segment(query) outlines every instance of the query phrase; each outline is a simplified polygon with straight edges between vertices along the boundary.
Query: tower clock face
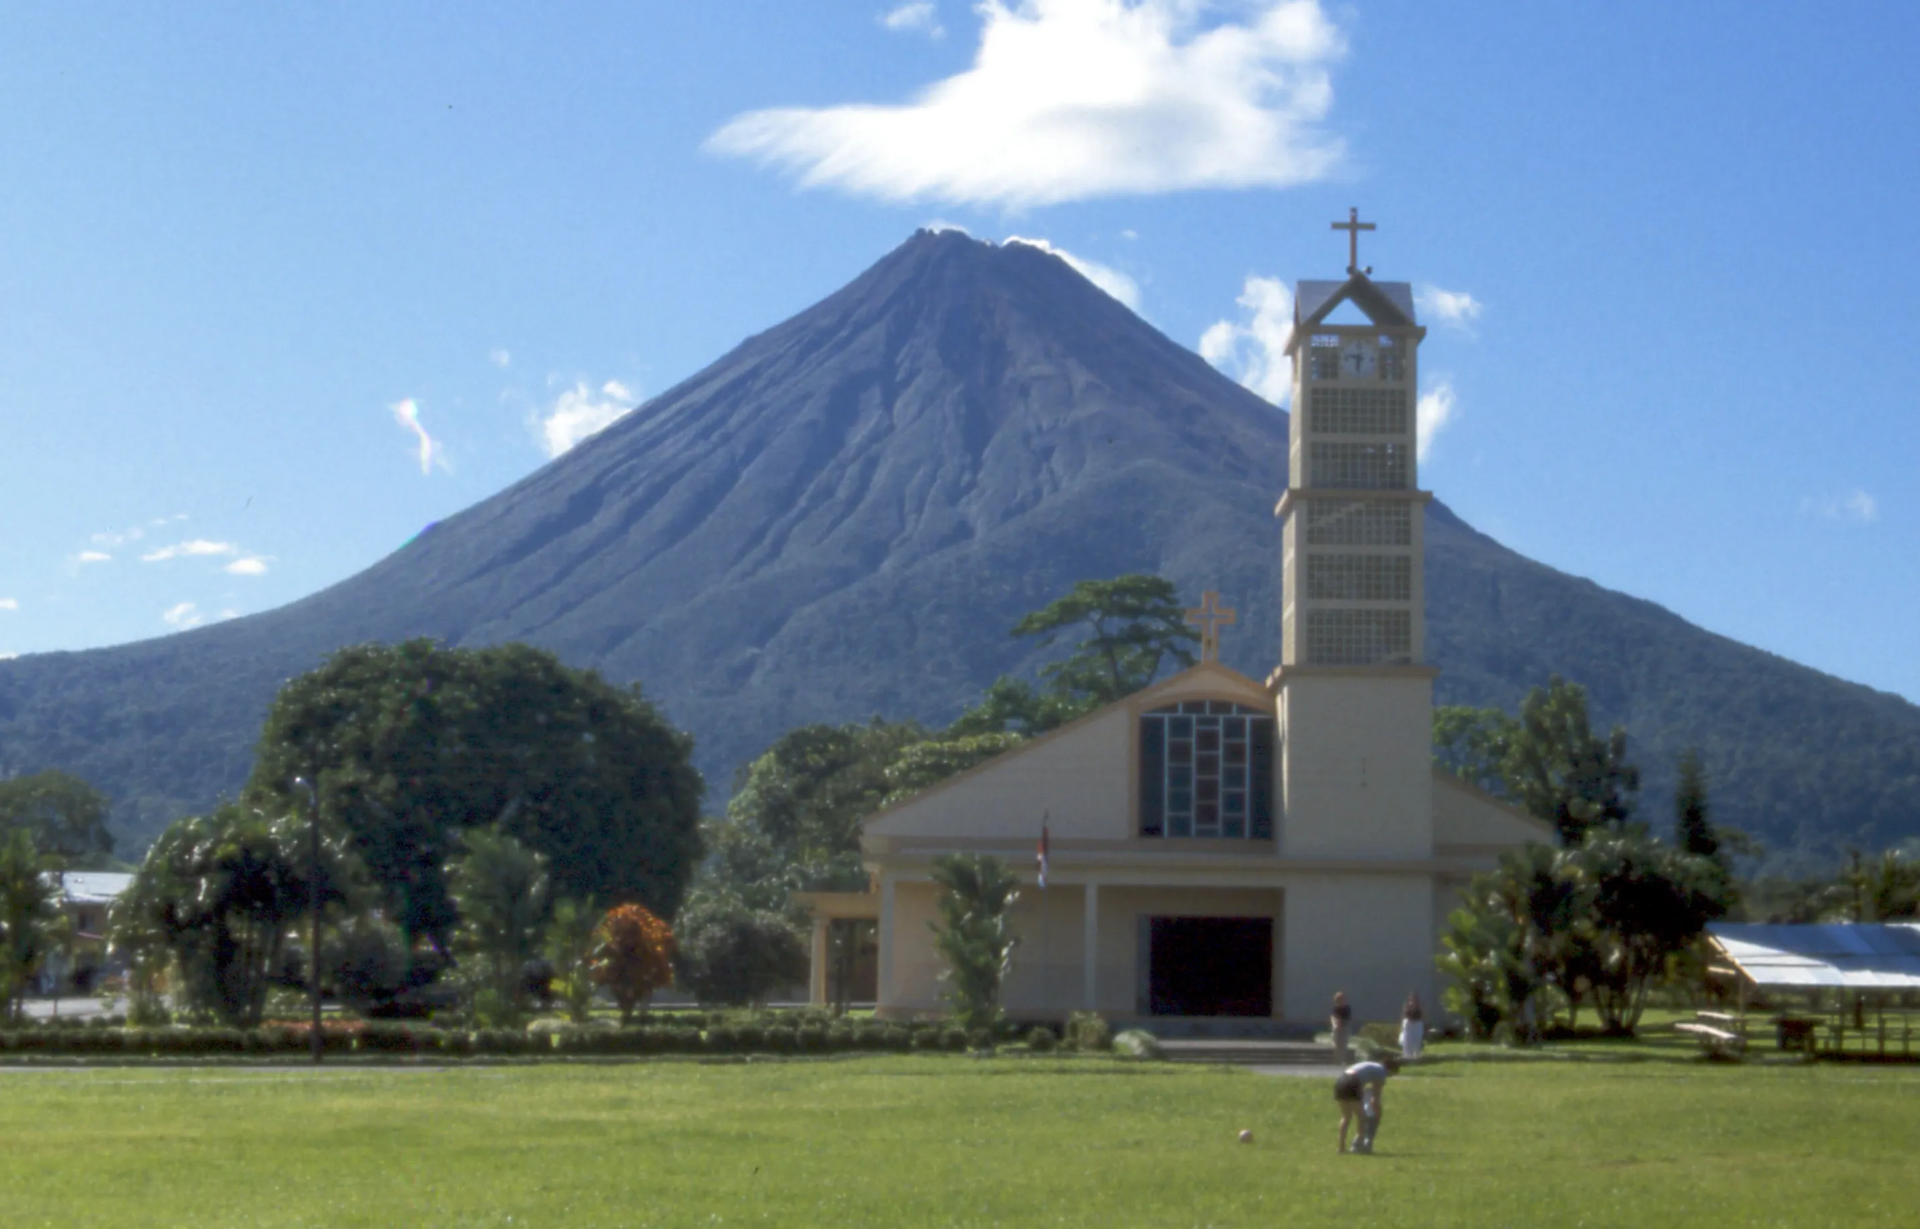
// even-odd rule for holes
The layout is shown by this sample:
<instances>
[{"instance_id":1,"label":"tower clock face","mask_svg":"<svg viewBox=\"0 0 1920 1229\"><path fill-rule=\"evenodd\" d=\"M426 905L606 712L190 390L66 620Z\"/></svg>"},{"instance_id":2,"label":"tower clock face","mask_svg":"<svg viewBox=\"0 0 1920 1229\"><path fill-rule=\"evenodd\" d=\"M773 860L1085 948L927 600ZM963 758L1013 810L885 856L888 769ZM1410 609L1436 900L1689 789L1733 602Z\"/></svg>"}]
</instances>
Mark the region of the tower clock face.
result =
<instances>
[{"instance_id":1,"label":"tower clock face","mask_svg":"<svg viewBox=\"0 0 1920 1229\"><path fill-rule=\"evenodd\" d=\"M1378 356L1375 346L1366 339L1354 338L1344 343L1341 350L1340 375L1349 378L1373 378L1378 372Z\"/></svg>"}]
</instances>

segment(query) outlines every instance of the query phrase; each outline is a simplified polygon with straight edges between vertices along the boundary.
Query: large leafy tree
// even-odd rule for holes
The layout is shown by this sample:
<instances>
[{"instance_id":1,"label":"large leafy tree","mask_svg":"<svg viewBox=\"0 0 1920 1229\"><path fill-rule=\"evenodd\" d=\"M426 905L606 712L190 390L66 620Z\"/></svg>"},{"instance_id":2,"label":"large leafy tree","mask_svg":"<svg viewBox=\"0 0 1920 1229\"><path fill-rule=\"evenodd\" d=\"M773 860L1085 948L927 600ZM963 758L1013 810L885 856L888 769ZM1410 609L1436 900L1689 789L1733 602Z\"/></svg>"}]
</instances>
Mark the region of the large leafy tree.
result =
<instances>
[{"instance_id":1,"label":"large leafy tree","mask_svg":"<svg viewBox=\"0 0 1920 1229\"><path fill-rule=\"evenodd\" d=\"M185 1004L236 1025L258 1024L269 987L278 977L300 975L288 966L288 933L309 914L313 893L309 824L302 818L226 804L208 815L178 820L157 838L125 893L114 904L111 921L115 945L143 960L156 948L166 950L179 974ZM359 871L339 835L323 832L319 893L322 910L337 914L362 894L353 887Z\"/></svg>"},{"instance_id":2,"label":"large leafy tree","mask_svg":"<svg viewBox=\"0 0 1920 1229\"><path fill-rule=\"evenodd\" d=\"M1683 953L1699 939L1707 923L1724 916L1732 898L1731 883L1714 860L1666 845L1635 825L1615 825L1593 833L1573 857L1574 872L1590 887L1592 898L1589 912L1597 958L1586 972L1604 1027L1611 1033L1631 1033L1638 1025L1650 985L1665 968L1668 958Z\"/></svg>"},{"instance_id":3,"label":"large leafy tree","mask_svg":"<svg viewBox=\"0 0 1920 1229\"><path fill-rule=\"evenodd\" d=\"M1638 825L1618 824L1594 830L1580 846L1555 848L1534 844L1504 854L1495 870L1474 877L1443 934L1439 968L1452 978L1447 1000L1482 1036L1504 1031L1518 1040L1531 1040L1547 1017L1565 1007L1573 1024L1581 1003L1591 998L1607 1032L1630 1033L1637 1027L1649 988L1671 959L1690 950L1709 922L1725 915L1731 899L1731 882L1715 861L1659 842Z\"/></svg>"},{"instance_id":4,"label":"large leafy tree","mask_svg":"<svg viewBox=\"0 0 1920 1229\"><path fill-rule=\"evenodd\" d=\"M60 908L57 881L49 872L51 861L37 848L27 828L0 831L0 1018L19 1019L30 982L61 941L66 919Z\"/></svg>"},{"instance_id":5,"label":"large leafy tree","mask_svg":"<svg viewBox=\"0 0 1920 1229\"><path fill-rule=\"evenodd\" d=\"M1604 738L1592 731L1585 688L1553 675L1546 688L1535 688L1522 703L1518 726L1505 759L1504 778L1514 799L1535 816L1553 823L1565 844L1577 844L1593 826L1625 821L1632 815L1640 780L1638 770L1627 761L1627 735L1624 727L1616 726Z\"/></svg>"},{"instance_id":6,"label":"large leafy tree","mask_svg":"<svg viewBox=\"0 0 1920 1229\"><path fill-rule=\"evenodd\" d=\"M1003 678L991 686L982 703L963 716L948 733L952 737L1009 730L1029 736L1051 729L1148 686L1169 662L1190 667L1199 633L1185 623L1185 614L1172 581L1137 572L1108 580L1081 581L1067 594L1019 620L1012 630L1013 637L1037 637L1040 646L1054 645L1063 635L1081 634L1070 655L1041 669L1038 690L1019 679Z\"/></svg>"},{"instance_id":7,"label":"large leafy tree","mask_svg":"<svg viewBox=\"0 0 1920 1229\"><path fill-rule=\"evenodd\" d=\"M1585 688L1553 675L1545 688L1536 688L1524 699L1518 720L1499 710L1444 706L1434 711L1434 761L1461 778L1510 800L1554 826L1564 844L1577 845L1589 829L1631 818L1640 784L1640 771L1627 760L1627 732L1617 725L1604 737L1592 731Z\"/></svg>"},{"instance_id":8,"label":"large leafy tree","mask_svg":"<svg viewBox=\"0 0 1920 1229\"><path fill-rule=\"evenodd\" d=\"M743 771L728 807L724 831L713 834L716 846L742 864L726 880L738 884L743 899L766 882L764 863L770 861L788 868L791 890L852 890L865 885L858 847L861 823L897 786L890 772L898 757L927 739L927 731L916 723L876 720L864 724L806 725L787 732Z\"/></svg>"},{"instance_id":9,"label":"large leafy tree","mask_svg":"<svg viewBox=\"0 0 1920 1229\"><path fill-rule=\"evenodd\" d=\"M592 672L569 669L550 654L518 643L470 651L415 641L348 648L282 689L270 710L245 796L263 806L285 808L306 804L293 779L317 781L320 808L350 835L392 918L412 938L426 937L443 949L458 918L443 871L465 831L491 824L546 858L557 894L598 904L634 899L667 916L678 907L699 858L698 808L704 785L690 762L691 743L632 688L617 688Z\"/></svg>"},{"instance_id":10,"label":"large leafy tree","mask_svg":"<svg viewBox=\"0 0 1920 1229\"><path fill-rule=\"evenodd\" d=\"M736 1005L764 1002L774 990L805 981L810 967L810 953L789 918L777 912L748 909L726 899L711 899L686 909L678 921L674 962L677 983L704 1003Z\"/></svg>"},{"instance_id":11,"label":"large leafy tree","mask_svg":"<svg viewBox=\"0 0 1920 1229\"><path fill-rule=\"evenodd\" d=\"M55 769L0 781L0 835L16 829L29 833L41 856L56 860L66 869L96 868L106 864L114 843L107 825L109 799L80 778Z\"/></svg>"},{"instance_id":12,"label":"large leafy tree","mask_svg":"<svg viewBox=\"0 0 1920 1229\"><path fill-rule=\"evenodd\" d=\"M966 853L942 855L934 860L931 879L942 889L937 901L940 920L933 924L935 949L946 964L947 997L957 1021L968 1030L990 1026L998 1020L1000 989L1010 969L1016 940L1010 913L1018 897L1019 880L1003 861L995 856Z\"/></svg>"}]
</instances>

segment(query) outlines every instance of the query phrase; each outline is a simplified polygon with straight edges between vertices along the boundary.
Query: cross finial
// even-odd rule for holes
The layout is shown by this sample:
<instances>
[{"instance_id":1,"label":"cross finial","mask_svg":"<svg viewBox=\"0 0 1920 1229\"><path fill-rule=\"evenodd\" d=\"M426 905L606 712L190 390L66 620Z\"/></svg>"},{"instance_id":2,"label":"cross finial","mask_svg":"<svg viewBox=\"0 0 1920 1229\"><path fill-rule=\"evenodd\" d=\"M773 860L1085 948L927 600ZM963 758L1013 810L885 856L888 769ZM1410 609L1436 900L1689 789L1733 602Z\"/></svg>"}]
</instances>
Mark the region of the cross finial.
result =
<instances>
[{"instance_id":1,"label":"cross finial","mask_svg":"<svg viewBox=\"0 0 1920 1229\"><path fill-rule=\"evenodd\" d=\"M1359 221L1357 207L1352 207L1350 211L1350 219L1346 222L1336 222L1330 225L1332 229L1347 231L1349 235L1350 255L1347 271L1350 275L1363 272L1371 274L1373 268L1360 269L1357 254L1358 232L1363 231L1372 231L1377 229L1376 223Z\"/></svg>"},{"instance_id":2,"label":"cross finial","mask_svg":"<svg viewBox=\"0 0 1920 1229\"><path fill-rule=\"evenodd\" d=\"M1237 611L1219 606L1219 594L1215 591L1204 591L1200 607L1185 610L1185 621L1200 628L1201 662L1217 662L1219 658L1219 628L1236 624Z\"/></svg>"}]
</instances>

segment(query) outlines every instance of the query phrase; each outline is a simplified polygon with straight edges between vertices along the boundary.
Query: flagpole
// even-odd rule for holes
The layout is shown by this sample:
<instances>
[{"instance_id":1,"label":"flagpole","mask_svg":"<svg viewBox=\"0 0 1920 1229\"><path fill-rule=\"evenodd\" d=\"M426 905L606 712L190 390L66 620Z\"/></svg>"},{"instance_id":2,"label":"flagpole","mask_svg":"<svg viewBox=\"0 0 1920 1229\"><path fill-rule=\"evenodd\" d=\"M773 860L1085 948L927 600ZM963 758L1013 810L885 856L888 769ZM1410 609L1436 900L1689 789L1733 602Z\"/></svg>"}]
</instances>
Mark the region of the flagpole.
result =
<instances>
[{"instance_id":1,"label":"flagpole","mask_svg":"<svg viewBox=\"0 0 1920 1229\"><path fill-rule=\"evenodd\" d=\"M1050 809L1043 812L1043 826L1038 859L1038 875L1042 896L1042 918L1043 940L1042 969L1042 1014L1050 1018L1053 998L1051 991L1052 975L1050 948L1049 856L1048 823Z\"/></svg>"}]
</instances>

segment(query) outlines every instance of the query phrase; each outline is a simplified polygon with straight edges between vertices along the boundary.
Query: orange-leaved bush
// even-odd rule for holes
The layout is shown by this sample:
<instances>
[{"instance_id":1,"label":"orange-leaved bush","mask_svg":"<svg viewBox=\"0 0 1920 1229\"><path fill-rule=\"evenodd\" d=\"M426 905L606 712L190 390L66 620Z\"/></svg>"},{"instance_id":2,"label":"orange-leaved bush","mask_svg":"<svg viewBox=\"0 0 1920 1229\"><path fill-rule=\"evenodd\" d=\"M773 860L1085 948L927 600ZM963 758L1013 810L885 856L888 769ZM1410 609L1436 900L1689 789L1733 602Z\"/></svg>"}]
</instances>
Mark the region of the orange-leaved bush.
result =
<instances>
[{"instance_id":1,"label":"orange-leaved bush","mask_svg":"<svg viewBox=\"0 0 1920 1229\"><path fill-rule=\"evenodd\" d=\"M630 904L613 907L604 916L597 931L592 963L592 980L608 988L621 1010L623 1023L629 1021L636 1006L644 1004L654 991L671 983L674 939L670 926L641 905Z\"/></svg>"}]
</instances>

